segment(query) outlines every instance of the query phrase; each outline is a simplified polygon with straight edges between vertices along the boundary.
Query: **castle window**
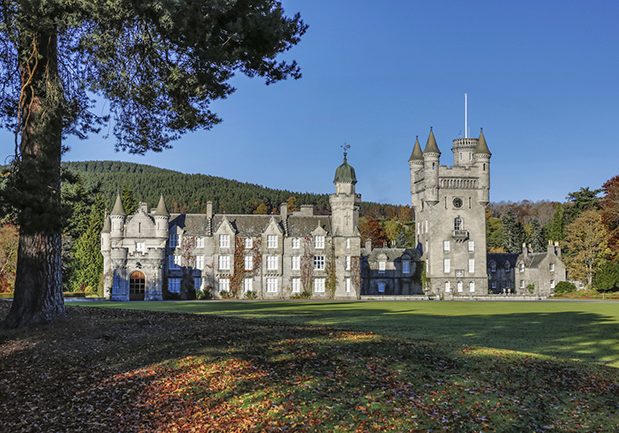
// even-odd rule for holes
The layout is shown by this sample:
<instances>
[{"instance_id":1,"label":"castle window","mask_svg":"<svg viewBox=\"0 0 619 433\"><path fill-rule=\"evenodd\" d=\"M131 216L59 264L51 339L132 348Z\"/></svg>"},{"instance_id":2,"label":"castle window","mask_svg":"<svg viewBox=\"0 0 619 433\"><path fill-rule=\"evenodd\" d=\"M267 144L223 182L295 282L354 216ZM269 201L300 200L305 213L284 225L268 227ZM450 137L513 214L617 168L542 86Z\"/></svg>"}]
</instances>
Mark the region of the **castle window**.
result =
<instances>
[{"instance_id":1,"label":"castle window","mask_svg":"<svg viewBox=\"0 0 619 433\"><path fill-rule=\"evenodd\" d=\"M463 292L463 285L462 281L457 281L457 290L459 293Z\"/></svg>"},{"instance_id":2,"label":"castle window","mask_svg":"<svg viewBox=\"0 0 619 433\"><path fill-rule=\"evenodd\" d=\"M496 262L494 261L490 261L490 271L491 273L495 273L496 271Z\"/></svg>"},{"instance_id":3,"label":"castle window","mask_svg":"<svg viewBox=\"0 0 619 433\"><path fill-rule=\"evenodd\" d=\"M469 240L468 243L468 252L474 252L475 248L475 242L473 240Z\"/></svg>"},{"instance_id":4,"label":"castle window","mask_svg":"<svg viewBox=\"0 0 619 433\"><path fill-rule=\"evenodd\" d=\"M295 249L300 249L300 246L301 242L300 238L293 238L292 241L292 248Z\"/></svg>"},{"instance_id":5,"label":"castle window","mask_svg":"<svg viewBox=\"0 0 619 433\"><path fill-rule=\"evenodd\" d=\"M505 271L509 272L511 269L511 265L509 261L506 261L504 266L505 270Z\"/></svg>"},{"instance_id":6,"label":"castle window","mask_svg":"<svg viewBox=\"0 0 619 433\"><path fill-rule=\"evenodd\" d=\"M273 249L278 247L278 236L276 235L268 235L267 238L267 248Z\"/></svg>"},{"instance_id":7,"label":"castle window","mask_svg":"<svg viewBox=\"0 0 619 433\"><path fill-rule=\"evenodd\" d=\"M267 259L267 270L270 271L276 271L278 270L278 266L279 258L278 256L268 256Z\"/></svg>"},{"instance_id":8,"label":"castle window","mask_svg":"<svg viewBox=\"0 0 619 433\"><path fill-rule=\"evenodd\" d=\"M463 230L463 219L459 216L454 219L454 230Z\"/></svg>"},{"instance_id":9,"label":"castle window","mask_svg":"<svg viewBox=\"0 0 619 433\"><path fill-rule=\"evenodd\" d=\"M178 269L181 265L182 261L182 257L179 255L170 255L169 258L169 268L172 269Z\"/></svg>"},{"instance_id":10,"label":"castle window","mask_svg":"<svg viewBox=\"0 0 619 433\"><path fill-rule=\"evenodd\" d=\"M492 289L496 289L497 288L497 284L496 281L492 281L491 285Z\"/></svg>"},{"instance_id":11,"label":"castle window","mask_svg":"<svg viewBox=\"0 0 619 433\"><path fill-rule=\"evenodd\" d=\"M351 269L351 256L346 256L345 261L345 269L346 271L350 271Z\"/></svg>"},{"instance_id":12,"label":"castle window","mask_svg":"<svg viewBox=\"0 0 619 433\"><path fill-rule=\"evenodd\" d=\"M317 270L324 270L325 268L325 256L314 256L314 269Z\"/></svg>"},{"instance_id":13,"label":"castle window","mask_svg":"<svg viewBox=\"0 0 619 433\"><path fill-rule=\"evenodd\" d=\"M181 279L179 278L168 278L168 292L173 293L180 293L181 289Z\"/></svg>"},{"instance_id":14,"label":"castle window","mask_svg":"<svg viewBox=\"0 0 619 433\"><path fill-rule=\"evenodd\" d=\"M346 240L346 248L348 251L351 247L351 240L352 239L348 238Z\"/></svg>"},{"instance_id":15,"label":"castle window","mask_svg":"<svg viewBox=\"0 0 619 433\"><path fill-rule=\"evenodd\" d=\"M195 277L194 280L194 289L201 289L202 278L200 277Z\"/></svg>"},{"instance_id":16,"label":"castle window","mask_svg":"<svg viewBox=\"0 0 619 433\"><path fill-rule=\"evenodd\" d=\"M350 293L352 290L352 280L350 277L346 277L345 280L345 289L346 293Z\"/></svg>"},{"instance_id":17,"label":"castle window","mask_svg":"<svg viewBox=\"0 0 619 433\"><path fill-rule=\"evenodd\" d=\"M386 285L384 281L383 283L382 281L377 283L377 287L378 293L384 294L385 292Z\"/></svg>"},{"instance_id":18,"label":"castle window","mask_svg":"<svg viewBox=\"0 0 619 433\"><path fill-rule=\"evenodd\" d=\"M411 264L410 260L403 260L402 263L402 270L403 274L410 274L411 269L410 264Z\"/></svg>"},{"instance_id":19,"label":"castle window","mask_svg":"<svg viewBox=\"0 0 619 433\"><path fill-rule=\"evenodd\" d=\"M230 248L230 236L227 234L221 234L223 235L219 235L219 248Z\"/></svg>"},{"instance_id":20,"label":"castle window","mask_svg":"<svg viewBox=\"0 0 619 433\"><path fill-rule=\"evenodd\" d=\"M292 293L296 294L301 293L301 279L299 278L292 278L291 282L292 288Z\"/></svg>"},{"instance_id":21,"label":"castle window","mask_svg":"<svg viewBox=\"0 0 619 433\"><path fill-rule=\"evenodd\" d=\"M450 250L450 242L449 240L445 240L444 242L443 240L443 246L444 252L449 252Z\"/></svg>"},{"instance_id":22,"label":"castle window","mask_svg":"<svg viewBox=\"0 0 619 433\"><path fill-rule=\"evenodd\" d=\"M429 225L428 220L425 220L425 233L428 233L429 229Z\"/></svg>"},{"instance_id":23,"label":"castle window","mask_svg":"<svg viewBox=\"0 0 619 433\"><path fill-rule=\"evenodd\" d=\"M204 248L205 243L204 238L204 237L199 236L201 237L197 237L196 242L196 247L199 248Z\"/></svg>"},{"instance_id":24,"label":"castle window","mask_svg":"<svg viewBox=\"0 0 619 433\"><path fill-rule=\"evenodd\" d=\"M324 293L325 291L325 278L315 278L314 281L314 292L317 293Z\"/></svg>"},{"instance_id":25,"label":"castle window","mask_svg":"<svg viewBox=\"0 0 619 433\"><path fill-rule=\"evenodd\" d=\"M218 259L218 268L219 270L228 271L231 269L231 257L228 255L220 255Z\"/></svg>"},{"instance_id":26,"label":"castle window","mask_svg":"<svg viewBox=\"0 0 619 433\"><path fill-rule=\"evenodd\" d=\"M248 237L244 239L244 248L247 249L252 249L253 247L253 239L250 237Z\"/></svg>"},{"instance_id":27,"label":"castle window","mask_svg":"<svg viewBox=\"0 0 619 433\"><path fill-rule=\"evenodd\" d=\"M220 278L219 280L218 278L218 283L219 291L222 292L229 292L230 288L230 280L227 278Z\"/></svg>"},{"instance_id":28,"label":"castle window","mask_svg":"<svg viewBox=\"0 0 619 433\"><path fill-rule=\"evenodd\" d=\"M243 284L244 290L245 293L253 291L253 278L244 278Z\"/></svg>"},{"instance_id":29,"label":"castle window","mask_svg":"<svg viewBox=\"0 0 619 433\"><path fill-rule=\"evenodd\" d=\"M325 245L325 236L315 236L314 240L315 244L316 245L314 245L316 249L324 249Z\"/></svg>"},{"instance_id":30,"label":"castle window","mask_svg":"<svg viewBox=\"0 0 619 433\"><path fill-rule=\"evenodd\" d=\"M522 274L525 270L525 265L522 261L519 266L519 270Z\"/></svg>"},{"instance_id":31,"label":"castle window","mask_svg":"<svg viewBox=\"0 0 619 433\"><path fill-rule=\"evenodd\" d=\"M487 164L483 163L483 171L486 171L486 165Z\"/></svg>"},{"instance_id":32,"label":"castle window","mask_svg":"<svg viewBox=\"0 0 619 433\"><path fill-rule=\"evenodd\" d=\"M135 250L136 248L136 252L143 253L147 252L146 251L146 249L145 242L137 242L136 245Z\"/></svg>"},{"instance_id":33,"label":"castle window","mask_svg":"<svg viewBox=\"0 0 619 433\"><path fill-rule=\"evenodd\" d=\"M475 271L475 260L476 259L472 258L468 260L468 272L470 273L474 273Z\"/></svg>"},{"instance_id":34,"label":"castle window","mask_svg":"<svg viewBox=\"0 0 619 433\"><path fill-rule=\"evenodd\" d=\"M469 291L470 293L474 293L475 291L475 283L476 282L473 281L469 282Z\"/></svg>"},{"instance_id":35,"label":"castle window","mask_svg":"<svg viewBox=\"0 0 619 433\"><path fill-rule=\"evenodd\" d=\"M555 265L554 263L550 263L549 266L549 270L550 272L554 272L555 270Z\"/></svg>"},{"instance_id":36,"label":"castle window","mask_svg":"<svg viewBox=\"0 0 619 433\"><path fill-rule=\"evenodd\" d=\"M525 282L526 281L522 280L520 282L520 288L523 289L525 288Z\"/></svg>"},{"instance_id":37,"label":"castle window","mask_svg":"<svg viewBox=\"0 0 619 433\"><path fill-rule=\"evenodd\" d=\"M386 270L386 261L384 260L380 260L379 263L379 273L384 274Z\"/></svg>"},{"instance_id":38,"label":"castle window","mask_svg":"<svg viewBox=\"0 0 619 433\"><path fill-rule=\"evenodd\" d=\"M267 278L267 293L276 293L279 288L279 280L276 278Z\"/></svg>"},{"instance_id":39,"label":"castle window","mask_svg":"<svg viewBox=\"0 0 619 433\"><path fill-rule=\"evenodd\" d=\"M300 270L301 257L299 256L295 256L291 257L291 267L293 271L296 271Z\"/></svg>"},{"instance_id":40,"label":"castle window","mask_svg":"<svg viewBox=\"0 0 619 433\"><path fill-rule=\"evenodd\" d=\"M449 258L445 258L444 261L444 273L450 273L450 260Z\"/></svg>"},{"instance_id":41,"label":"castle window","mask_svg":"<svg viewBox=\"0 0 619 433\"><path fill-rule=\"evenodd\" d=\"M450 281L446 281L444 287L445 287L445 291L446 293L450 293L451 291L451 286Z\"/></svg>"},{"instance_id":42,"label":"castle window","mask_svg":"<svg viewBox=\"0 0 619 433\"><path fill-rule=\"evenodd\" d=\"M555 280L553 279L551 280L550 281L550 288L553 289L555 288Z\"/></svg>"},{"instance_id":43,"label":"castle window","mask_svg":"<svg viewBox=\"0 0 619 433\"><path fill-rule=\"evenodd\" d=\"M170 233L169 236L169 244L170 248L176 248L178 243L178 235L175 233Z\"/></svg>"},{"instance_id":44,"label":"castle window","mask_svg":"<svg viewBox=\"0 0 619 433\"><path fill-rule=\"evenodd\" d=\"M205 269L204 268L204 256L203 256L199 255L201 256L196 256L196 269L201 270Z\"/></svg>"},{"instance_id":45,"label":"castle window","mask_svg":"<svg viewBox=\"0 0 619 433\"><path fill-rule=\"evenodd\" d=\"M250 271L253 270L253 256L249 255L246 255L244 258L244 268L246 271Z\"/></svg>"}]
</instances>

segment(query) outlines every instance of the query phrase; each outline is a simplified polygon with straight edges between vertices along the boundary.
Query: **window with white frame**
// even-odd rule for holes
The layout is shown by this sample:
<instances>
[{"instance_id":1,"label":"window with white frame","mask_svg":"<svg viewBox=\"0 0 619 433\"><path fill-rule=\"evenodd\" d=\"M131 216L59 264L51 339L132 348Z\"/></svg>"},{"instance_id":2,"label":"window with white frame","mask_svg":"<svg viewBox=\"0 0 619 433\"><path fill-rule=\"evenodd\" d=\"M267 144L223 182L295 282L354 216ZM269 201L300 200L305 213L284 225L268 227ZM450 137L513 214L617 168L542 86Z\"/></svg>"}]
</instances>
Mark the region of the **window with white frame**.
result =
<instances>
[{"instance_id":1,"label":"window with white frame","mask_svg":"<svg viewBox=\"0 0 619 433\"><path fill-rule=\"evenodd\" d=\"M468 272L470 273L474 273L475 271L475 259L473 258L469 259L468 260Z\"/></svg>"},{"instance_id":2,"label":"window with white frame","mask_svg":"<svg viewBox=\"0 0 619 433\"><path fill-rule=\"evenodd\" d=\"M220 255L218 259L218 269L221 271L227 271L231 270L231 257L228 255Z\"/></svg>"},{"instance_id":3,"label":"window with white frame","mask_svg":"<svg viewBox=\"0 0 619 433\"><path fill-rule=\"evenodd\" d=\"M196 269L201 270L205 269L204 268L204 256L200 255L198 256L196 256Z\"/></svg>"},{"instance_id":4,"label":"window with white frame","mask_svg":"<svg viewBox=\"0 0 619 433\"><path fill-rule=\"evenodd\" d=\"M351 240L352 239L348 238L346 240L346 248L348 251L351 247Z\"/></svg>"},{"instance_id":5,"label":"window with white frame","mask_svg":"<svg viewBox=\"0 0 619 433\"><path fill-rule=\"evenodd\" d=\"M346 293L351 293L352 291L352 280L350 277L346 277L345 280L345 289Z\"/></svg>"},{"instance_id":6,"label":"window with white frame","mask_svg":"<svg viewBox=\"0 0 619 433\"><path fill-rule=\"evenodd\" d=\"M411 261L409 260L403 260L402 263L402 273L405 274L410 274L411 272Z\"/></svg>"},{"instance_id":7,"label":"window with white frame","mask_svg":"<svg viewBox=\"0 0 619 433\"><path fill-rule=\"evenodd\" d=\"M314 237L314 247L317 249L324 249L325 245L325 236L319 235L318 235Z\"/></svg>"},{"instance_id":8,"label":"window with white frame","mask_svg":"<svg viewBox=\"0 0 619 433\"><path fill-rule=\"evenodd\" d=\"M386 283L381 281L377 283L377 289L378 293L385 293Z\"/></svg>"},{"instance_id":9,"label":"window with white frame","mask_svg":"<svg viewBox=\"0 0 619 433\"><path fill-rule=\"evenodd\" d=\"M384 274L386 271L386 261L384 260L379 260L379 264L378 262L379 268L379 273Z\"/></svg>"},{"instance_id":10,"label":"window with white frame","mask_svg":"<svg viewBox=\"0 0 619 433\"><path fill-rule=\"evenodd\" d=\"M145 253L146 251L146 247L145 242L136 242L136 248L135 246L136 252L142 253Z\"/></svg>"},{"instance_id":11,"label":"window with white frame","mask_svg":"<svg viewBox=\"0 0 619 433\"><path fill-rule=\"evenodd\" d=\"M172 248L176 248L178 243L178 237L177 233L174 232L169 234L169 247Z\"/></svg>"},{"instance_id":12,"label":"window with white frame","mask_svg":"<svg viewBox=\"0 0 619 433\"><path fill-rule=\"evenodd\" d=\"M251 255L245 255L244 258L244 268L246 271L250 271L253 270L254 266L253 265L253 256Z\"/></svg>"},{"instance_id":13,"label":"window with white frame","mask_svg":"<svg viewBox=\"0 0 619 433\"><path fill-rule=\"evenodd\" d=\"M270 293L277 293L278 291L278 279L276 278L267 278L267 292Z\"/></svg>"},{"instance_id":14,"label":"window with white frame","mask_svg":"<svg viewBox=\"0 0 619 433\"><path fill-rule=\"evenodd\" d=\"M454 230L463 230L463 222L462 218L458 216L454 220Z\"/></svg>"},{"instance_id":15,"label":"window with white frame","mask_svg":"<svg viewBox=\"0 0 619 433\"><path fill-rule=\"evenodd\" d=\"M419 221L417 224L417 233L418 235L421 234L421 224Z\"/></svg>"},{"instance_id":16,"label":"window with white frame","mask_svg":"<svg viewBox=\"0 0 619 433\"><path fill-rule=\"evenodd\" d=\"M313 284L314 282L314 292L317 293L324 293L325 291L325 278L315 278Z\"/></svg>"},{"instance_id":17,"label":"window with white frame","mask_svg":"<svg viewBox=\"0 0 619 433\"><path fill-rule=\"evenodd\" d=\"M450 241L448 240L444 240L443 243L443 248L444 252L449 252L450 250Z\"/></svg>"},{"instance_id":18,"label":"window with white frame","mask_svg":"<svg viewBox=\"0 0 619 433\"><path fill-rule=\"evenodd\" d=\"M314 256L314 269L317 270L324 270L325 268L325 256Z\"/></svg>"},{"instance_id":19,"label":"window with white frame","mask_svg":"<svg viewBox=\"0 0 619 433\"><path fill-rule=\"evenodd\" d=\"M182 263L182 256L178 255L172 255L170 256L169 257L170 261L169 265L170 269L179 269Z\"/></svg>"},{"instance_id":20,"label":"window with white frame","mask_svg":"<svg viewBox=\"0 0 619 433\"><path fill-rule=\"evenodd\" d=\"M451 292L451 285L450 281L446 281L444 285L445 289L446 294Z\"/></svg>"},{"instance_id":21,"label":"window with white frame","mask_svg":"<svg viewBox=\"0 0 619 433\"><path fill-rule=\"evenodd\" d=\"M253 291L253 278L244 278L243 284L244 292L249 292Z\"/></svg>"},{"instance_id":22,"label":"window with white frame","mask_svg":"<svg viewBox=\"0 0 619 433\"><path fill-rule=\"evenodd\" d=\"M345 259L345 269L346 271L350 271L351 269L352 260L351 256L346 256Z\"/></svg>"},{"instance_id":23,"label":"window with white frame","mask_svg":"<svg viewBox=\"0 0 619 433\"><path fill-rule=\"evenodd\" d=\"M520 283L520 288L523 289L525 288L525 280L521 280Z\"/></svg>"},{"instance_id":24,"label":"window with white frame","mask_svg":"<svg viewBox=\"0 0 619 433\"><path fill-rule=\"evenodd\" d=\"M299 278L293 278L292 277L291 284L292 293L296 294L301 293L301 279Z\"/></svg>"},{"instance_id":25,"label":"window with white frame","mask_svg":"<svg viewBox=\"0 0 619 433\"><path fill-rule=\"evenodd\" d=\"M451 263L449 258L445 258L444 261L444 273L450 273L451 267Z\"/></svg>"},{"instance_id":26,"label":"window with white frame","mask_svg":"<svg viewBox=\"0 0 619 433\"><path fill-rule=\"evenodd\" d=\"M227 278L220 278L218 279L218 283L219 291L222 292L229 292L230 288L230 280Z\"/></svg>"},{"instance_id":27,"label":"window with white frame","mask_svg":"<svg viewBox=\"0 0 619 433\"><path fill-rule=\"evenodd\" d=\"M525 266L524 263L521 262L519 266L519 270L522 274L525 270Z\"/></svg>"},{"instance_id":28,"label":"window with white frame","mask_svg":"<svg viewBox=\"0 0 619 433\"><path fill-rule=\"evenodd\" d=\"M555 265L554 263L550 263L549 266L549 270L550 272L554 272L555 270Z\"/></svg>"},{"instance_id":29,"label":"window with white frame","mask_svg":"<svg viewBox=\"0 0 619 433\"><path fill-rule=\"evenodd\" d=\"M428 233L429 229L429 225L428 220L425 220L425 233Z\"/></svg>"},{"instance_id":30,"label":"window with white frame","mask_svg":"<svg viewBox=\"0 0 619 433\"><path fill-rule=\"evenodd\" d=\"M551 280L550 281L550 288L553 289L555 288L555 280L553 279Z\"/></svg>"},{"instance_id":31,"label":"window with white frame","mask_svg":"<svg viewBox=\"0 0 619 433\"><path fill-rule=\"evenodd\" d=\"M267 256L267 270L270 271L277 271L278 269L279 256Z\"/></svg>"},{"instance_id":32,"label":"window with white frame","mask_svg":"<svg viewBox=\"0 0 619 433\"><path fill-rule=\"evenodd\" d=\"M468 251L470 252L474 252L475 250L475 242L473 240L469 240L468 243Z\"/></svg>"},{"instance_id":33,"label":"window with white frame","mask_svg":"<svg viewBox=\"0 0 619 433\"><path fill-rule=\"evenodd\" d=\"M457 281L457 291L461 293L462 291L463 293L463 285L462 281Z\"/></svg>"},{"instance_id":34,"label":"window with white frame","mask_svg":"<svg viewBox=\"0 0 619 433\"><path fill-rule=\"evenodd\" d=\"M475 283L476 282L473 281L469 282L469 291L470 293L474 293L475 291Z\"/></svg>"},{"instance_id":35,"label":"window with white frame","mask_svg":"<svg viewBox=\"0 0 619 433\"><path fill-rule=\"evenodd\" d=\"M267 248L273 249L278 247L278 236L276 235L268 235L267 238Z\"/></svg>"},{"instance_id":36,"label":"window with white frame","mask_svg":"<svg viewBox=\"0 0 619 433\"><path fill-rule=\"evenodd\" d=\"M253 238L249 237L248 237L244 239L244 248L247 249L252 249L253 247Z\"/></svg>"},{"instance_id":37,"label":"window with white frame","mask_svg":"<svg viewBox=\"0 0 619 433\"><path fill-rule=\"evenodd\" d=\"M292 241L292 248L295 249L300 249L301 243L301 239L299 238L293 238Z\"/></svg>"},{"instance_id":38,"label":"window with white frame","mask_svg":"<svg viewBox=\"0 0 619 433\"><path fill-rule=\"evenodd\" d=\"M198 236L196 240L196 247L199 248L204 248L205 244L205 238L201 236Z\"/></svg>"},{"instance_id":39,"label":"window with white frame","mask_svg":"<svg viewBox=\"0 0 619 433\"><path fill-rule=\"evenodd\" d=\"M201 277L194 277L194 289L198 290L201 289L202 279Z\"/></svg>"},{"instance_id":40,"label":"window with white frame","mask_svg":"<svg viewBox=\"0 0 619 433\"><path fill-rule=\"evenodd\" d=\"M219 248L230 248L230 235L226 234L223 234L219 235Z\"/></svg>"},{"instance_id":41,"label":"window with white frame","mask_svg":"<svg viewBox=\"0 0 619 433\"><path fill-rule=\"evenodd\" d=\"M168 292L173 293L180 293L181 289L181 279L179 278L168 278Z\"/></svg>"},{"instance_id":42,"label":"window with white frame","mask_svg":"<svg viewBox=\"0 0 619 433\"><path fill-rule=\"evenodd\" d=\"M293 271L297 271L300 270L301 258L300 256L295 256L291 257L291 268Z\"/></svg>"}]
</instances>

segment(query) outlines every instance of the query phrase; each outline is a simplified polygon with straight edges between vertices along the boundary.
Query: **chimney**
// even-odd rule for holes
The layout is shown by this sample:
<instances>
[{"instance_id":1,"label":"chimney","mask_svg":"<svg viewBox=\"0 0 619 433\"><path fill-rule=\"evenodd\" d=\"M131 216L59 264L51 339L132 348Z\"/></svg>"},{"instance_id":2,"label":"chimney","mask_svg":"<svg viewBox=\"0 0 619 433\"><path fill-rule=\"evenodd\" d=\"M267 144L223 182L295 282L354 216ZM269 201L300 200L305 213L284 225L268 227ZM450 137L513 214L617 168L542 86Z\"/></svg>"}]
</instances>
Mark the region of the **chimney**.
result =
<instances>
[{"instance_id":1,"label":"chimney","mask_svg":"<svg viewBox=\"0 0 619 433\"><path fill-rule=\"evenodd\" d=\"M554 245L552 241L550 239L548 242L547 250L547 254L555 254Z\"/></svg>"},{"instance_id":2,"label":"chimney","mask_svg":"<svg viewBox=\"0 0 619 433\"><path fill-rule=\"evenodd\" d=\"M557 257L561 257L561 249L560 245L558 241L555 241L554 244L554 248L555 254Z\"/></svg>"},{"instance_id":3,"label":"chimney","mask_svg":"<svg viewBox=\"0 0 619 433\"><path fill-rule=\"evenodd\" d=\"M213 215L213 210L212 201L207 201L207 208L206 212L207 216L208 219L212 219Z\"/></svg>"},{"instance_id":4,"label":"chimney","mask_svg":"<svg viewBox=\"0 0 619 433\"><path fill-rule=\"evenodd\" d=\"M285 221L288 217L288 207L286 202L280 204L280 215L282 219L282 221Z\"/></svg>"},{"instance_id":5,"label":"chimney","mask_svg":"<svg viewBox=\"0 0 619 433\"><path fill-rule=\"evenodd\" d=\"M365 248L367 253L371 252L372 250L372 241L371 239L367 239L365 242Z\"/></svg>"},{"instance_id":6,"label":"chimney","mask_svg":"<svg viewBox=\"0 0 619 433\"><path fill-rule=\"evenodd\" d=\"M522 246L522 253L524 258L526 258L528 255L529 250L528 249L526 243L523 243Z\"/></svg>"}]
</instances>

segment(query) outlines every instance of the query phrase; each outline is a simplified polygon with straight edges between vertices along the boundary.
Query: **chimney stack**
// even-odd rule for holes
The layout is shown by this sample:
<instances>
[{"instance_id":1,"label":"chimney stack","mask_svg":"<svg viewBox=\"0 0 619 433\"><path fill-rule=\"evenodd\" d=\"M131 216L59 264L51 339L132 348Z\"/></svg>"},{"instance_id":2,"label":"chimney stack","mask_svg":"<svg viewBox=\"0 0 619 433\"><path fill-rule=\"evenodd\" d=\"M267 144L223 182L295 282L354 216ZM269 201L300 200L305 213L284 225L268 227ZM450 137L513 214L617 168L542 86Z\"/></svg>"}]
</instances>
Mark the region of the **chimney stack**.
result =
<instances>
[{"instance_id":1,"label":"chimney stack","mask_svg":"<svg viewBox=\"0 0 619 433\"><path fill-rule=\"evenodd\" d=\"M522 253L524 258L526 258L528 255L529 250L528 249L526 243L523 243L522 246Z\"/></svg>"},{"instance_id":2,"label":"chimney stack","mask_svg":"<svg viewBox=\"0 0 619 433\"><path fill-rule=\"evenodd\" d=\"M365 248L367 253L371 252L372 250L372 241L371 239L367 239L365 242Z\"/></svg>"}]
</instances>

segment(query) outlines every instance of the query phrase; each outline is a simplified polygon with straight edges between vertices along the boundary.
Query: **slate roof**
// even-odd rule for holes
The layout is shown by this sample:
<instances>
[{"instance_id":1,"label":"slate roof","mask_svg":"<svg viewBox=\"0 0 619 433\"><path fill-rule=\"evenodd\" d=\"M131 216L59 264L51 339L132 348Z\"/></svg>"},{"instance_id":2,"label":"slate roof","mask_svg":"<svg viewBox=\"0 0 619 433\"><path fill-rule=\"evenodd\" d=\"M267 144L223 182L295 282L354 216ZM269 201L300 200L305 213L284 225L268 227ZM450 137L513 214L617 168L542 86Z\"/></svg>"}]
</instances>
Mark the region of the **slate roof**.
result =
<instances>
[{"instance_id":1,"label":"slate roof","mask_svg":"<svg viewBox=\"0 0 619 433\"><path fill-rule=\"evenodd\" d=\"M394 261L399 259L406 253L413 259L419 258L419 254L415 249L397 248L373 248L370 254L365 253L369 261L377 261L379 256L383 254L386 256L388 261Z\"/></svg>"},{"instance_id":2,"label":"slate roof","mask_svg":"<svg viewBox=\"0 0 619 433\"><path fill-rule=\"evenodd\" d=\"M354 169L348 162L345 154L343 163L337 168L334 179L334 183L349 183L356 184L357 182L356 174Z\"/></svg>"},{"instance_id":3,"label":"slate roof","mask_svg":"<svg viewBox=\"0 0 619 433\"><path fill-rule=\"evenodd\" d=\"M206 234L208 225L208 220L206 214L171 214L169 222L169 226L177 226L184 229L187 234L192 235L202 235Z\"/></svg>"},{"instance_id":4,"label":"slate roof","mask_svg":"<svg viewBox=\"0 0 619 433\"><path fill-rule=\"evenodd\" d=\"M331 221L329 216L325 215L301 216L295 216L293 215L288 217L288 230L289 236L295 237L299 237L308 235L316 229L320 225L327 233L331 234Z\"/></svg>"},{"instance_id":5,"label":"slate roof","mask_svg":"<svg viewBox=\"0 0 619 433\"><path fill-rule=\"evenodd\" d=\"M515 268L518 260L519 254L515 253L487 253L487 263L489 267L492 260L496 263L496 268L504 268L506 262L510 263L511 268Z\"/></svg>"},{"instance_id":6,"label":"slate roof","mask_svg":"<svg viewBox=\"0 0 619 433\"><path fill-rule=\"evenodd\" d=\"M110 215L119 216L124 216L126 215L122 202L119 192L116 197L114 206Z\"/></svg>"},{"instance_id":7,"label":"slate roof","mask_svg":"<svg viewBox=\"0 0 619 433\"><path fill-rule=\"evenodd\" d=\"M527 268L538 268L543 260L547 257L547 252L542 252L540 253L530 253L525 257L521 254L518 259L523 260Z\"/></svg>"},{"instance_id":8,"label":"slate roof","mask_svg":"<svg viewBox=\"0 0 619 433\"><path fill-rule=\"evenodd\" d=\"M485 137L483 133L483 127L480 132L480 134L477 145L475 149L475 153L478 154L486 154L491 155L491 153L488 147Z\"/></svg>"},{"instance_id":9,"label":"slate roof","mask_svg":"<svg viewBox=\"0 0 619 433\"><path fill-rule=\"evenodd\" d=\"M440 155L441 153L438 147L433 131L432 127L431 126L429 135L427 140L426 145L423 151L424 155L426 153L435 153Z\"/></svg>"},{"instance_id":10,"label":"slate roof","mask_svg":"<svg viewBox=\"0 0 619 433\"><path fill-rule=\"evenodd\" d=\"M418 137L417 135L416 140L413 149L413 150L409 158L409 162L412 161L423 161L423 153L421 149Z\"/></svg>"}]
</instances>

